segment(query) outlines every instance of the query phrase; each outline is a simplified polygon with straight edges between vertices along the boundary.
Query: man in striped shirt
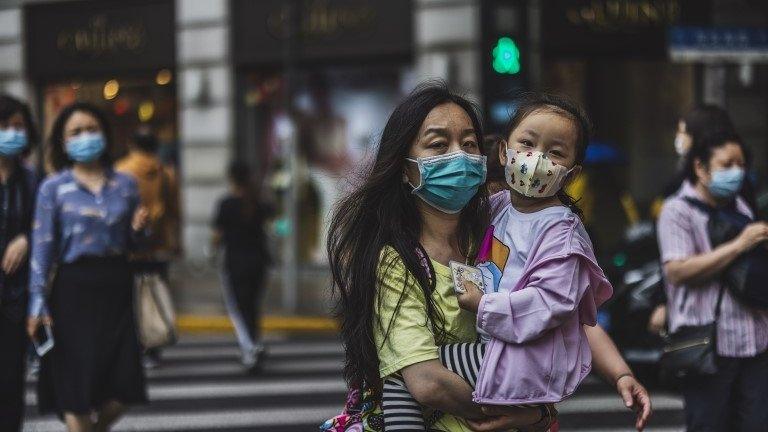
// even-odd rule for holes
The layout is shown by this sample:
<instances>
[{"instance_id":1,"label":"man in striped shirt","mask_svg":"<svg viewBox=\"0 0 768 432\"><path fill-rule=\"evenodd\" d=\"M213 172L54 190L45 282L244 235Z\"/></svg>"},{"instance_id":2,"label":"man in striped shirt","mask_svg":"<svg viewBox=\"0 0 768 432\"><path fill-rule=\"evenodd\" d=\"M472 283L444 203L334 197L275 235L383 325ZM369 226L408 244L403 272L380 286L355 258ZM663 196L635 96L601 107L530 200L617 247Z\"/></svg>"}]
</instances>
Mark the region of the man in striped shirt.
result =
<instances>
[{"instance_id":1,"label":"man in striped shirt","mask_svg":"<svg viewBox=\"0 0 768 432\"><path fill-rule=\"evenodd\" d=\"M658 222L658 237L666 278L670 331L674 332L682 326L704 325L714 321L718 295L721 286L718 281L721 274L738 256L755 247L763 247L768 238L768 224L757 222L749 225L734 239L715 248L711 244L707 229L708 215L687 200L692 198L713 207L735 206L736 211L752 218L752 213L745 201L736 195L743 179L746 164L744 146L736 135L714 137L694 146L689 156L688 179L677 193L666 201ZM768 312L751 308L739 302L725 289L717 326L718 374L710 377L695 377L681 383L685 400L688 431L768 431Z\"/></svg>"}]
</instances>

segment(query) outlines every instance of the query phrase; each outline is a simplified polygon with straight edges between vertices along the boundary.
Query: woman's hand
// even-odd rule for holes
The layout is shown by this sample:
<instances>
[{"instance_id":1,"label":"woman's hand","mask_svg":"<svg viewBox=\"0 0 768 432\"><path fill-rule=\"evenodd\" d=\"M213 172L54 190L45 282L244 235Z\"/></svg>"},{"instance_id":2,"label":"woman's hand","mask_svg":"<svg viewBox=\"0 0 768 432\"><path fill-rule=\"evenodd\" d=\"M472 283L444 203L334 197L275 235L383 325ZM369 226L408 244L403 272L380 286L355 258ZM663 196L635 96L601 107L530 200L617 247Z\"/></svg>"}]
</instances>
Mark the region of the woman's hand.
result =
<instances>
[{"instance_id":1,"label":"woman's hand","mask_svg":"<svg viewBox=\"0 0 768 432\"><path fill-rule=\"evenodd\" d=\"M768 240L768 223L762 222L757 222L747 225L741 233L736 237L735 242L739 245L742 252L745 252L750 250L757 245Z\"/></svg>"},{"instance_id":2,"label":"woman's hand","mask_svg":"<svg viewBox=\"0 0 768 432\"><path fill-rule=\"evenodd\" d=\"M51 317L47 315L43 316L32 316L28 317L27 322L27 333L30 339L34 339L37 330L40 325L52 326L53 322Z\"/></svg>"},{"instance_id":3,"label":"woman's hand","mask_svg":"<svg viewBox=\"0 0 768 432\"><path fill-rule=\"evenodd\" d=\"M133 230L137 232L141 231L146 227L148 223L149 213L145 206L139 206L134 213L131 225Z\"/></svg>"},{"instance_id":4,"label":"woman's hand","mask_svg":"<svg viewBox=\"0 0 768 432\"><path fill-rule=\"evenodd\" d=\"M24 261L29 251L29 243L26 235L20 234L9 243L4 254L1 267L4 272L8 275L15 273Z\"/></svg>"},{"instance_id":5,"label":"woman's hand","mask_svg":"<svg viewBox=\"0 0 768 432\"><path fill-rule=\"evenodd\" d=\"M556 420L557 412L552 404L547 407L549 414L542 417L541 410L537 408L509 406L483 406L482 410L488 416L479 420L466 420L472 430L476 432L507 432L511 431L524 432L545 432L549 430L552 424Z\"/></svg>"},{"instance_id":6,"label":"woman's hand","mask_svg":"<svg viewBox=\"0 0 768 432\"><path fill-rule=\"evenodd\" d=\"M616 382L616 388L618 392L623 400L626 407L635 411L637 415L636 427L638 431L642 431L645 427L652 413L652 405L650 397L647 391L636 379L633 375L629 374L620 377Z\"/></svg>"},{"instance_id":7,"label":"woman's hand","mask_svg":"<svg viewBox=\"0 0 768 432\"><path fill-rule=\"evenodd\" d=\"M478 286L472 282L467 280L463 280L462 284L465 290L464 293L457 292L458 302L461 308L474 313L477 313L481 299L484 293L480 290Z\"/></svg>"},{"instance_id":8,"label":"woman's hand","mask_svg":"<svg viewBox=\"0 0 768 432\"><path fill-rule=\"evenodd\" d=\"M479 420L466 420L471 430L475 432L507 432L516 431L520 428L516 426L518 422L514 420L512 416L497 416L493 417L489 417Z\"/></svg>"},{"instance_id":9,"label":"woman's hand","mask_svg":"<svg viewBox=\"0 0 768 432\"><path fill-rule=\"evenodd\" d=\"M661 334L664 329L666 325L666 318L667 310L666 305L662 304L657 306L652 312L649 319L648 326L648 331L652 334L656 335Z\"/></svg>"}]
</instances>

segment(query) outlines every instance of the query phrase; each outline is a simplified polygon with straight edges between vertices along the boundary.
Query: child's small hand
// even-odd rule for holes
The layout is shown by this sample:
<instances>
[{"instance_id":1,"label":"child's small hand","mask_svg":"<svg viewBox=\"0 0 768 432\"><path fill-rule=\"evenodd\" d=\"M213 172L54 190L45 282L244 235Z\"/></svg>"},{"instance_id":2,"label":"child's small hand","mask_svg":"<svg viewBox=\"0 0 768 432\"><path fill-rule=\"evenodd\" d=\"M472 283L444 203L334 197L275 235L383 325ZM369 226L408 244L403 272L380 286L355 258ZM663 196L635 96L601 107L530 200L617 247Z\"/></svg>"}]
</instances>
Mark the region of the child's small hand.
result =
<instances>
[{"instance_id":1,"label":"child's small hand","mask_svg":"<svg viewBox=\"0 0 768 432\"><path fill-rule=\"evenodd\" d=\"M457 292L458 302L461 308L474 313L477 313L481 299L484 294L475 283L463 279L462 284L465 290L464 293Z\"/></svg>"}]
</instances>

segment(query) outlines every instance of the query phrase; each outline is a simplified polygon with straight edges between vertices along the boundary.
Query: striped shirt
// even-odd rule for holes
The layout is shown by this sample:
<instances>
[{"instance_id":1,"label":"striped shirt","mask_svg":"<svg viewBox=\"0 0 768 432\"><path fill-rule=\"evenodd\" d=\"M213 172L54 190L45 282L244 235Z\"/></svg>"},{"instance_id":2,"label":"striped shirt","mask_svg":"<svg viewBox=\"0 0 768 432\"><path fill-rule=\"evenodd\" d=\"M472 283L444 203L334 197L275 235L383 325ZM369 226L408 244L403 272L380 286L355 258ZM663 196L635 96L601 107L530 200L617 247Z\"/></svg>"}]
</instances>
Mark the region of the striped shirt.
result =
<instances>
[{"instance_id":1,"label":"striped shirt","mask_svg":"<svg viewBox=\"0 0 768 432\"><path fill-rule=\"evenodd\" d=\"M682 260L712 251L707 229L708 216L703 212L686 201L684 197L690 197L700 200L704 199L687 180L677 193L665 201L658 223L658 239L663 263L678 260ZM736 301L726 288L723 298L717 332L718 354L725 357L752 357L768 349L768 312L749 308ZM715 306L720 286L719 282L715 280L696 286L673 285L667 281L666 286L670 331L675 332L680 326L701 325L711 323L714 319ZM737 201L737 210L746 215L752 217L752 212L740 197Z\"/></svg>"}]
</instances>

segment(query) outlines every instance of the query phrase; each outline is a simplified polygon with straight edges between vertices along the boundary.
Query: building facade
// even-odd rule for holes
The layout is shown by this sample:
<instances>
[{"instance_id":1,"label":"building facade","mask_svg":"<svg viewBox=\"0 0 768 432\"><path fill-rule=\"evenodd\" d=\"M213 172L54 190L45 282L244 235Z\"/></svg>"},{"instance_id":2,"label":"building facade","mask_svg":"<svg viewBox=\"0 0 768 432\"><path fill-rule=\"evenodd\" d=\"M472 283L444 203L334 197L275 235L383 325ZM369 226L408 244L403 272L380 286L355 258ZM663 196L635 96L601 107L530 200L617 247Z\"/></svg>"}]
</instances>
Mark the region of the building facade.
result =
<instances>
[{"instance_id":1,"label":"building facade","mask_svg":"<svg viewBox=\"0 0 768 432\"><path fill-rule=\"evenodd\" d=\"M767 27L763 2L748 0L392 0L388 2L340 0L4 0L0 5L0 90L30 100L45 129L60 107L78 98L93 101L109 112L121 149L137 124L149 123L157 130L164 145L163 156L179 168L184 218L183 241L186 260L197 277L190 284L216 283L215 274L202 270L214 205L227 188L225 170L231 159L245 160L255 167L260 186L277 210L271 246L281 266L275 273L275 304L289 312L309 308L325 299L324 238L328 209L354 176L337 174L363 165L371 153L389 110L422 79L441 78L482 105L489 131L502 131L517 93L531 88L564 92L587 106L596 123L596 142L618 150L627 165L598 168L592 174L599 197L631 191L640 203L651 201L676 166L672 142L678 117L694 103L707 102L727 107L754 153L758 172L768 169L768 72L763 62L672 60L668 52L667 29L677 25ZM614 238L627 223L623 208L598 203L604 221L597 221L604 238ZM508 63L496 63L503 51Z\"/></svg>"}]
</instances>

